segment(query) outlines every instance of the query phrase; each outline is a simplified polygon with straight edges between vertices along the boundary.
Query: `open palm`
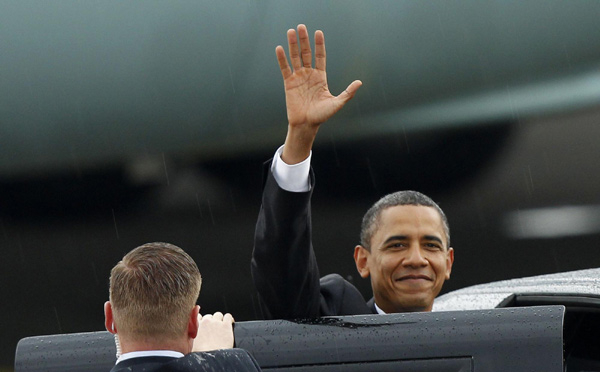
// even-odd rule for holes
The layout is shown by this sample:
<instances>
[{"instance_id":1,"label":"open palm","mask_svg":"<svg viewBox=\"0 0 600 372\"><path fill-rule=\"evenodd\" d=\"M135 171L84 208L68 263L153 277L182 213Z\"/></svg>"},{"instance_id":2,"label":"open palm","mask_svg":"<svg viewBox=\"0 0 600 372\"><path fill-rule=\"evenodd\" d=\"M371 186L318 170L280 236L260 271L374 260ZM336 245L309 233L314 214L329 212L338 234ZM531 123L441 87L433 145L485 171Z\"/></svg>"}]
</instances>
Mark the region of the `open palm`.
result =
<instances>
[{"instance_id":1,"label":"open palm","mask_svg":"<svg viewBox=\"0 0 600 372\"><path fill-rule=\"evenodd\" d=\"M312 54L307 30L304 25L298 25L299 44L297 40L296 30L291 29L287 32L291 67L288 63L283 47L277 46L276 53L284 81L287 111L289 125L293 127L300 126L317 127L342 108L346 102L352 98L362 83L357 80L350 84L346 90L336 97L330 93L327 83L326 70L326 57L324 36L321 31L315 31L315 68L312 67Z\"/></svg>"}]
</instances>

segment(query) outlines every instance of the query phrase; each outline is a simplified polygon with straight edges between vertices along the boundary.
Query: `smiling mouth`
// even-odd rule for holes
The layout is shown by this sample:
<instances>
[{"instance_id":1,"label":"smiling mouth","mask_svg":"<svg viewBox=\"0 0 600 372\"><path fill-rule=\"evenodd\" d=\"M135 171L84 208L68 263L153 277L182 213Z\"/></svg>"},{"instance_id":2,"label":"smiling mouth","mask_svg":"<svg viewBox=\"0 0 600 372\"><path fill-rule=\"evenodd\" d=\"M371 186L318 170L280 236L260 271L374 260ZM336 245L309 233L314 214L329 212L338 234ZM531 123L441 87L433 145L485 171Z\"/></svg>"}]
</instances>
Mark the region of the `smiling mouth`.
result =
<instances>
[{"instance_id":1,"label":"smiling mouth","mask_svg":"<svg viewBox=\"0 0 600 372\"><path fill-rule=\"evenodd\" d=\"M418 280L422 280L431 281L431 278L427 277L429 276L421 275L407 275L399 278L395 279L395 281L405 281Z\"/></svg>"}]
</instances>

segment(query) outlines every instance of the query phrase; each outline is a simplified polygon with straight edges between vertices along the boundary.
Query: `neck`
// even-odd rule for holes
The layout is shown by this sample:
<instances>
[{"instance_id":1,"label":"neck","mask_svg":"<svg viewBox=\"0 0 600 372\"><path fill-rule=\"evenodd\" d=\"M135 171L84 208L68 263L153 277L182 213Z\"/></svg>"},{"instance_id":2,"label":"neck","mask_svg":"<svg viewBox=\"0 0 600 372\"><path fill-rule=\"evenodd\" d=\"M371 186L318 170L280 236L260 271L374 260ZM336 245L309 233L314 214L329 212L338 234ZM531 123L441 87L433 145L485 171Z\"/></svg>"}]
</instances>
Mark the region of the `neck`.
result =
<instances>
[{"instance_id":1,"label":"neck","mask_svg":"<svg viewBox=\"0 0 600 372\"><path fill-rule=\"evenodd\" d=\"M120 334L119 335L119 341L121 345L121 350L122 354L137 351L160 350L167 350L176 351L187 355L191 350L190 343L187 339L173 340L158 342L154 340L135 339L131 339Z\"/></svg>"},{"instance_id":2,"label":"neck","mask_svg":"<svg viewBox=\"0 0 600 372\"><path fill-rule=\"evenodd\" d=\"M403 307L392 306L391 304L383 303L378 302L375 298L375 304L382 310L387 314L397 313L414 312L428 312L432 311L432 305L426 306Z\"/></svg>"}]
</instances>

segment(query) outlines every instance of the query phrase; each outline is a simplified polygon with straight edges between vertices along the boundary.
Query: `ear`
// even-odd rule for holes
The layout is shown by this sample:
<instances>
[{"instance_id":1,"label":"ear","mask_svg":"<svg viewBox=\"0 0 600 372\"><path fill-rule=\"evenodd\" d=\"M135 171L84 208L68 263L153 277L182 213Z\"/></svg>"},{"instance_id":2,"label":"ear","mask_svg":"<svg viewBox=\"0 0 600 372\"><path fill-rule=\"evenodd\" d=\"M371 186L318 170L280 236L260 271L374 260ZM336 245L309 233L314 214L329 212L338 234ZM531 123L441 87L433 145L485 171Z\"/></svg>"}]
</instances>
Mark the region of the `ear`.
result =
<instances>
[{"instance_id":1,"label":"ear","mask_svg":"<svg viewBox=\"0 0 600 372\"><path fill-rule=\"evenodd\" d=\"M446 260L446 274L445 278L446 280L450 279L450 275L451 273L452 267L454 260L454 250L451 246L448 250Z\"/></svg>"},{"instance_id":2,"label":"ear","mask_svg":"<svg viewBox=\"0 0 600 372\"><path fill-rule=\"evenodd\" d=\"M189 338L193 339L196 338L198 332L199 322L198 318L200 307L199 305L195 305L190 314L188 325L187 333Z\"/></svg>"},{"instance_id":3,"label":"ear","mask_svg":"<svg viewBox=\"0 0 600 372\"><path fill-rule=\"evenodd\" d=\"M105 321L105 327L110 334L115 334L117 333L117 329L115 324L114 323L114 319L113 315L112 308L110 301L106 301L104 305Z\"/></svg>"},{"instance_id":4,"label":"ear","mask_svg":"<svg viewBox=\"0 0 600 372\"><path fill-rule=\"evenodd\" d=\"M366 248L361 245L356 245L354 253L354 258L357 270L362 278L366 278L369 277L370 273L369 269L368 260L370 256L370 252Z\"/></svg>"}]
</instances>

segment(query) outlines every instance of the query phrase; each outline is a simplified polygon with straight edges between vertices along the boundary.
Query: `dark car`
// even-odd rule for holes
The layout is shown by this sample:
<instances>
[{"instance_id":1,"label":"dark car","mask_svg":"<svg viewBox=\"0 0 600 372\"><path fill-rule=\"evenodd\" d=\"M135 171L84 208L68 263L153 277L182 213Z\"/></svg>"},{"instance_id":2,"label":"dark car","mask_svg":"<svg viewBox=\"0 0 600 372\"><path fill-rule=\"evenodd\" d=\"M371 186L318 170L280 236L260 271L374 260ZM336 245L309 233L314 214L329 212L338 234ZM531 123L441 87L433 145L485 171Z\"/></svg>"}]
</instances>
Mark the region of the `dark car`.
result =
<instances>
[{"instance_id":1,"label":"dark car","mask_svg":"<svg viewBox=\"0 0 600 372\"><path fill-rule=\"evenodd\" d=\"M250 351L265 371L366 371L443 372L472 371L483 372L504 371L519 372L600 371L600 268L504 281L470 287L446 294L437 299L433 312L380 315L364 315L288 321L283 320L239 322L235 326L236 346ZM108 331L23 338L17 345L15 371L108 371L116 361L114 340Z\"/></svg>"}]
</instances>

